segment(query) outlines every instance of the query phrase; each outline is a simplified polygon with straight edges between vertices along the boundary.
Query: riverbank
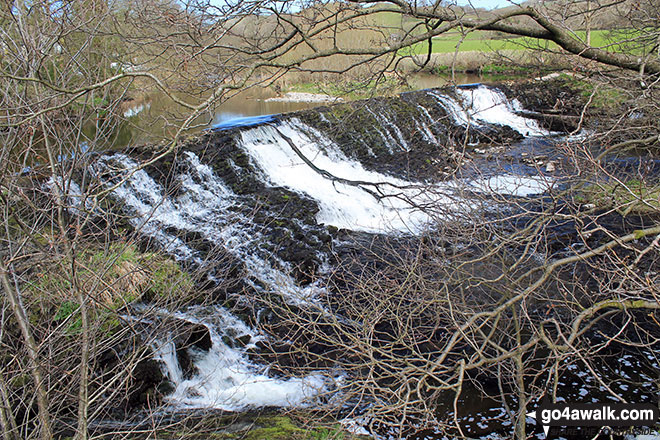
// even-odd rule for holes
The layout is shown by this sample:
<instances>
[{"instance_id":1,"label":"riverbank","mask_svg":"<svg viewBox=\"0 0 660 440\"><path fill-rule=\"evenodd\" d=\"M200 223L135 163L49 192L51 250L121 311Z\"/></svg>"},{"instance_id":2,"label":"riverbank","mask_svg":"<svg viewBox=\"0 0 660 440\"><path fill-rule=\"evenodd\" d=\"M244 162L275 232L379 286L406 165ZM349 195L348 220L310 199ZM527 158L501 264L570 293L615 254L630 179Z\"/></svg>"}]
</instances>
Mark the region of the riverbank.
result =
<instances>
[{"instance_id":1,"label":"riverbank","mask_svg":"<svg viewBox=\"0 0 660 440\"><path fill-rule=\"evenodd\" d=\"M231 413L214 410L197 411L193 410L174 412L162 418L156 428L145 419L137 416L130 420L114 421L107 420L94 425L93 434L108 438L115 438L114 433L119 425L123 428L130 426L135 430L145 432L143 436L138 435L130 437L136 439L156 437L165 440L329 440L333 439L354 440L366 440L373 437L358 433L350 422L342 423L323 413L303 410L282 410L274 408L264 408L235 413Z\"/></svg>"},{"instance_id":2,"label":"riverbank","mask_svg":"<svg viewBox=\"0 0 660 440\"><path fill-rule=\"evenodd\" d=\"M621 110L627 102L607 88L585 84L583 78L556 76L542 81L443 88L321 106L314 109L222 126L192 138L176 152L154 157L154 150L137 148L86 156L66 187L66 218L82 225L77 249L89 249L64 261L64 267L78 264L75 283L59 282L56 266L24 266L19 274L35 286L65 299L60 309L48 307L37 317L39 328L60 328L61 347L69 347L83 325L73 289L79 285L99 301L91 313L101 349L94 352L92 392L108 392L116 397L95 408L99 420L149 419L149 430L174 438L207 436L261 438L348 436L341 426L312 410L343 408L374 422L373 433L388 433L404 411L415 418L405 429L431 425L450 436L462 430L472 436L509 433L515 418L497 399L483 399L483 393L509 399L516 391L515 376L500 374L501 350L521 346L516 338L526 338L532 359L524 363L525 375L540 390L548 380L541 362L554 362L559 372L555 389L564 400L586 395L601 399L609 393L598 384L609 378L608 358L625 353L624 373L633 379L617 392L645 402L654 394L633 384L651 378L653 347L599 314L615 315L610 287L628 273L624 259L652 278L654 225L657 219L655 158L651 157L592 159L604 150L584 135L602 124L613 98ZM573 341L591 364L586 374L581 359L555 352L533 332L550 318L569 335L575 322L590 323ZM499 348L480 351L488 362L475 361L473 346L486 347L492 338L469 324L480 312L490 320ZM653 318L633 310L647 301L642 285L634 300L621 303L639 326L654 335ZM99 188L111 191L99 206L90 204L85 194ZM467 398L456 405L454 387L436 393L438 383L454 383ZM649 114L622 121L621 130L645 124ZM411 402L397 394L412 382L420 384ZM619 336L594 352L600 337L613 333ZM281 408L263 415L251 409L261 406ZM47 247L59 246L57 233L47 236ZM537 271L548 278L532 289ZM30 306L43 305L45 296L35 295ZM512 299L511 308L501 307L503 295ZM123 253L116 250L114 242L129 243ZM461 413L454 421L446 415L457 407ZM15 384L17 394L30 391L24 384ZM72 403L59 414L74 414ZM456 365L465 365L463 375L457 376ZM473 398L486 403L472 407ZM446 351L447 361L436 361Z\"/></svg>"}]
</instances>

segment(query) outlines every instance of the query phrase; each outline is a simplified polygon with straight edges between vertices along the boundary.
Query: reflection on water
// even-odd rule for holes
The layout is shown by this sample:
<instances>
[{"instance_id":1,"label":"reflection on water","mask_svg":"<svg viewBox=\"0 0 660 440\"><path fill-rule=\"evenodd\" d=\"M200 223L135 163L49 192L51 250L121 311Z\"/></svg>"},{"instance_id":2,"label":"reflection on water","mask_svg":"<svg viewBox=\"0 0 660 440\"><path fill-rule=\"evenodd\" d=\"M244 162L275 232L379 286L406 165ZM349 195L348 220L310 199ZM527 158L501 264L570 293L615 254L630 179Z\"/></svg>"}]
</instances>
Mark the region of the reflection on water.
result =
<instances>
[{"instance_id":1,"label":"reflection on water","mask_svg":"<svg viewBox=\"0 0 660 440\"><path fill-rule=\"evenodd\" d=\"M153 143L175 134L178 127L190 114L189 110L176 104L161 93L153 93L148 98L128 103L124 108L124 116L129 119L120 126L120 134L113 139L112 148L122 148L127 146ZM192 129L187 132L192 133L217 125L232 125L232 120L253 116L279 114L322 106L328 104L315 102L266 101L267 99L277 96L276 92L269 88L250 88L231 97L210 112L199 116L191 125ZM406 78L409 86L414 90L446 86L450 84L462 84L478 82L486 79L476 74L456 74L453 82L450 75L437 75L425 73L417 73Z\"/></svg>"},{"instance_id":2,"label":"reflection on water","mask_svg":"<svg viewBox=\"0 0 660 440\"><path fill-rule=\"evenodd\" d=\"M441 75L425 73L418 73L409 78L408 81L409 85L415 90L440 87L451 85L469 84L484 81L488 81L489 77L485 75L466 73L455 73L453 81L451 75L452 74L441 74Z\"/></svg>"}]
</instances>

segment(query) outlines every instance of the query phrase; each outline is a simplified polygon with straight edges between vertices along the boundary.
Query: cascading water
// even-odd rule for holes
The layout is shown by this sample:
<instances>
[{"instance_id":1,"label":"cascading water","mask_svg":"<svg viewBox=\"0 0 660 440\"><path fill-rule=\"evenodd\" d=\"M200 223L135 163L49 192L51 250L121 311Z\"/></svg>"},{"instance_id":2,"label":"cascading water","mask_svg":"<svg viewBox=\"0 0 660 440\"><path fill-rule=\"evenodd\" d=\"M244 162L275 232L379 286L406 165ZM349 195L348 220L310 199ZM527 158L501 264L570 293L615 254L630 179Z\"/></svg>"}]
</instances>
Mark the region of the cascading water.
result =
<instances>
[{"instance_id":1,"label":"cascading water","mask_svg":"<svg viewBox=\"0 0 660 440\"><path fill-rule=\"evenodd\" d=\"M163 188L142 169L132 173L128 179L114 190L114 194L132 214L130 221L136 229L146 236L155 239L165 250L181 260L191 261L203 267L205 263L201 257L182 240L167 230L198 233L215 245L230 252L245 264L249 272L271 291L279 293L294 304L310 304L319 288L316 283L300 288L287 272L287 264L260 247L263 242L259 227L238 210L240 201L222 182L207 165L201 164L198 157L189 151L184 154L185 171L177 176L179 186L176 197L168 196ZM103 158L99 165L107 165L114 161L114 167L128 171L138 166L133 160L121 154Z\"/></svg>"},{"instance_id":2,"label":"cascading water","mask_svg":"<svg viewBox=\"0 0 660 440\"><path fill-rule=\"evenodd\" d=\"M419 233L434 219L460 209L464 200L456 195L463 189L486 191L522 196L544 192L548 185L539 178L506 175L475 179L463 182L457 181L432 185L406 181L364 169L359 162L349 159L332 142L310 127L293 118L276 126L265 125L241 131L240 145L250 156L261 171L262 180L270 185L286 187L309 196L316 200L320 208L317 222L355 231L385 233L394 231ZM288 137L300 151L318 170L313 169L293 150L284 136ZM337 179L329 178L317 170L325 171Z\"/></svg>"},{"instance_id":3,"label":"cascading water","mask_svg":"<svg viewBox=\"0 0 660 440\"><path fill-rule=\"evenodd\" d=\"M539 126L537 121L518 115L522 108L521 104L516 99L510 100L500 91L483 85L470 87L459 87L455 89L458 100L434 90L429 92L447 112L456 124L463 126L481 127L486 124L502 125L510 127L524 136L546 136L551 133Z\"/></svg>"},{"instance_id":4,"label":"cascading water","mask_svg":"<svg viewBox=\"0 0 660 440\"><path fill-rule=\"evenodd\" d=\"M193 348L189 349L197 373L186 379L177 359L176 348L170 337L156 343L156 357L163 362L165 372L176 389L166 398L174 405L200 408L207 407L235 411L248 407L261 406L303 406L312 402L315 396L326 391L329 379L321 374L311 375L300 378L275 378L268 375L268 368L251 363L244 351L255 347L254 343L263 338L254 329L250 328L222 307L198 307L174 314L176 317L197 324L203 324L209 331L213 345L207 352ZM242 349L233 348L227 345L222 338L230 330L233 337L248 338L250 342Z\"/></svg>"},{"instance_id":5,"label":"cascading water","mask_svg":"<svg viewBox=\"0 0 660 440\"><path fill-rule=\"evenodd\" d=\"M385 232L389 230L416 231L431 219L429 215L416 208L416 202L425 203L418 185L364 169L360 163L347 158L327 138L316 136L314 140L304 133L310 133L311 128L294 119L276 126L262 126L242 131L240 145L250 156L262 172L262 179L270 185L283 186L308 195L318 202L320 210L317 216L317 222L346 229L370 232ZM307 165L293 150L281 133L290 138L297 146L301 153L318 168L342 180L333 180ZM344 180L361 183L350 184ZM325 148L320 152L319 144Z\"/></svg>"},{"instance_id":6,"label":"cascading water","mask_svg":"<svg viewBox=\"0 0 660 440\"><path fill-rule=\"evenodd\" d=\"M434 97L437 101L447 112L456 124L462 126L473 125L477 126L479 125L476 121L471 121L471 116L461 103L449 96L433 90L428 93Z\"/></svg>"},{"instance_id":7,"label":"cascading water","mask_svg":"<svg viewBox=\"0 0 660 440\"><path fill-rule=\"evenodd\" d=\"M510 100L499 90L481 85L477 87L465 88L457 88L456 92L462 99L469 115L469 119L475 120L484 123L506 125L517 131L524 136L546 136L550 133L539 126L537 121L523 117L516 113L523 109L517 100Z\"/></svg>"},{"instance_id":8,"label":"cascading water","mask_svg":"<svg viewBox=\"0 0 660 440\"><path fill-rule=\"evenodd\" d=\"M471 208L469 192L493 192L520 196L544 192L551 183L535 176L496 175L443 182L424 182L404 179L368 169L360 161L345 154L340 147L320 130L294 117L279 118L268 116L254 121L245 119L218 128L230 129L236 146L249 160L241 165L227 158L228 172L249 173L264 187L260 190L284 188L316 204L315 225L300 225L301 230L322 229L328 226L374 234L419 234L440 218L447 219L454 212ZM240 194L233 190L218 170L206 164L200 155L187 151L180 155L172 178L174 190L166 188L143 169L135 170L138 162L123 154L103 155L93 168L113 189L112 193L129 215L131 226L176 258L198 267L205 267L207 256L183 237L192 234L229 253L244 265L248 284L257 292L279 295L289 304L326 313L321 299L326 292L323 283L324 263L316 267L313 282L299 283L293 274L293 263L278 256L266 231L278 222L275 214L267 216L270 223L256 221L253 216L259 209L258 193ZM171 404L229 409L268 405L279 406L304 405L317 393L327 391L332 375L318 372L303 378L273 377L266 367L252 363L246 355L246 348L232 348L223 341L223 332L230 328L234 334L249 336L252 344L263 336L221 307L215 307L211 312L194 309L168 315L207 326L213 343L208 353L188 348L197 371L191 378L185 378L177 359L171 335L161 335L154 349L175 389L168 399ZM508 125L524 134L540 135L544 132L533 122L517 116L513 104L508 104L501 93L485 87L457 91L463 102L437 92L430 92L444 113L450 115L456 124L479 126L490 124ZM405 153L415 147L406 140L406 127L399 127L394 116L381 116L366 108L382 125L375 128L390 154ZM439 146L438 138L432 129L444 121L430 115L430 107L414 104L420 120L414 120L422 139L430 145ZM324 262L324 255L316 255L319 261ZM330 121L321 114L323 123Z\"/></svg>"}]
</instances>

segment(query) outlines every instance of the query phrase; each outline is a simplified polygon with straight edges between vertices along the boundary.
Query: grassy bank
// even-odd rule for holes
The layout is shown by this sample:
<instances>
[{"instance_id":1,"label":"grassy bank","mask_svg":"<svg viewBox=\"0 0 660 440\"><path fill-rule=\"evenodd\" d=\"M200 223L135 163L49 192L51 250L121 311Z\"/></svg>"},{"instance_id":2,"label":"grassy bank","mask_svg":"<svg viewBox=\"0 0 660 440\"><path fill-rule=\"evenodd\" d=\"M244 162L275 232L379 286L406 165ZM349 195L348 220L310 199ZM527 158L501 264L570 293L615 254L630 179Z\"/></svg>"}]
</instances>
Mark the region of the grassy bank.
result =
<instances>
[{"instance_id":1,"label":"grassy bank","mask_svg":"<svg viewBox=\"0 0 660 440\"><path fill-rule=\"evenodd\" d=\"M285 92L298 92L318 94L324 94L350 100L366 99L375 96L384 96L411 90L411 87L395 78L390 77L379 81L375 80L363 81L356 80L311 82L293 82L286 88Z\"/></svg>"},{"instance_id":2,"label":"grassy bank","mask_svg":"<svg viewBox=\"0 0 660 440\"><path fill-rule=\"evenodd\" d=\"M528 37L506 38L492 38L492 32L474 31L466 34L458 32L449 32L432 39L432 53L446 53L480 51L478 52L517 51L534 49L553 50L560 49L555 43ZM634 39L640 35L638 30L592 30L591 35L591 46L601 48L613 52L626 52L640 53L644 50L640 47L632 48L627 44L620 42ZM401 55L413 55L424 54L428 52L428 42L422 42L401 51ZM586 31L577 31L576 37L586 42Z\"/></svg>"},{"instance_id":3,"label":"grassy bank","mask_svg":"<svg viewBox=\"0 0 660 440\"><path fill-rule=\"evenodd\" d=\"M424 70L422 78L427 81L418 84L413 70L414 64L410 59L402 61L409 73L398 76L390 76L378 81L373 80L363 81L349 79L342 81L310 81L302 78L298 81L291 80L281 89L282 93L291 92L298 92L329 95L347 100L367 99L376 96L389 96L405 92L431 87L440 87L446 85L483 81L491 82L521 79L531 76L540 76L542 71L523 65L504 65L491 62L487 59L477 57L468 59L464 58L455 64L453 74L459 74L452 77L452 67L435 59ZM436 77L437 81L431 79L430 84L428 80Z\"/></svg>"},{"instance_id":4,"label":"grassy bank","mask_svg":"<svg viewBox=\"0 0 660 440\"><path fill-rule=\"evenodd\" d=\"M370 438L365 436L359 436L346 431L344 427L335 420L328 420L324 417L299 411L284 411L273 410L249 411L242 413L219 415L209 414L198 420L193 416L187 420L183 420L179 425L161 429L158 433L158 438L173 440L205 440L209 439L220 440L356 440Z\"/></svg>"}]
</instances>

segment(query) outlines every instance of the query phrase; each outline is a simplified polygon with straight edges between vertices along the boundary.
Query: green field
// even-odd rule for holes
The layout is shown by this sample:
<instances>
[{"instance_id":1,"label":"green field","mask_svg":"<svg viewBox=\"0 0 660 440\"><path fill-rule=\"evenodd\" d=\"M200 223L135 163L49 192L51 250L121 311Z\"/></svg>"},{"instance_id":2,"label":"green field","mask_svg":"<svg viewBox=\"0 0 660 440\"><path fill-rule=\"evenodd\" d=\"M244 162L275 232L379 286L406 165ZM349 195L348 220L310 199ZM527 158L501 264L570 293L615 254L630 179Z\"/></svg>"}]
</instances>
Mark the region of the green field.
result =
<instances>
[{"instance_id":1,"label":"green field","mask_svg":"<svg viewBox=\"0 0 660 440\"><path fill-rule=\"evenodd\" d=\"M465 38L458 32L450 32L434 38L432 50L433 53L454 53L458 45L458 52L479 51L526 50L531 48L550 49L558 49L557 45L550 42L524 37L501 39L495 39L488 36L492 33L481 31L475 31L467 34ZM593 30L591 36L591 46L617 52L641 53L643 48L627 47L625 43L621 44L613 44L628 39L633 39L632 31ZM401 55L420 54L428 53L428 41L414 45L410 48L401 51ZM575 34L580 39L585 40L585 31L580 31Z\"/></svg>"}]
</instances>

